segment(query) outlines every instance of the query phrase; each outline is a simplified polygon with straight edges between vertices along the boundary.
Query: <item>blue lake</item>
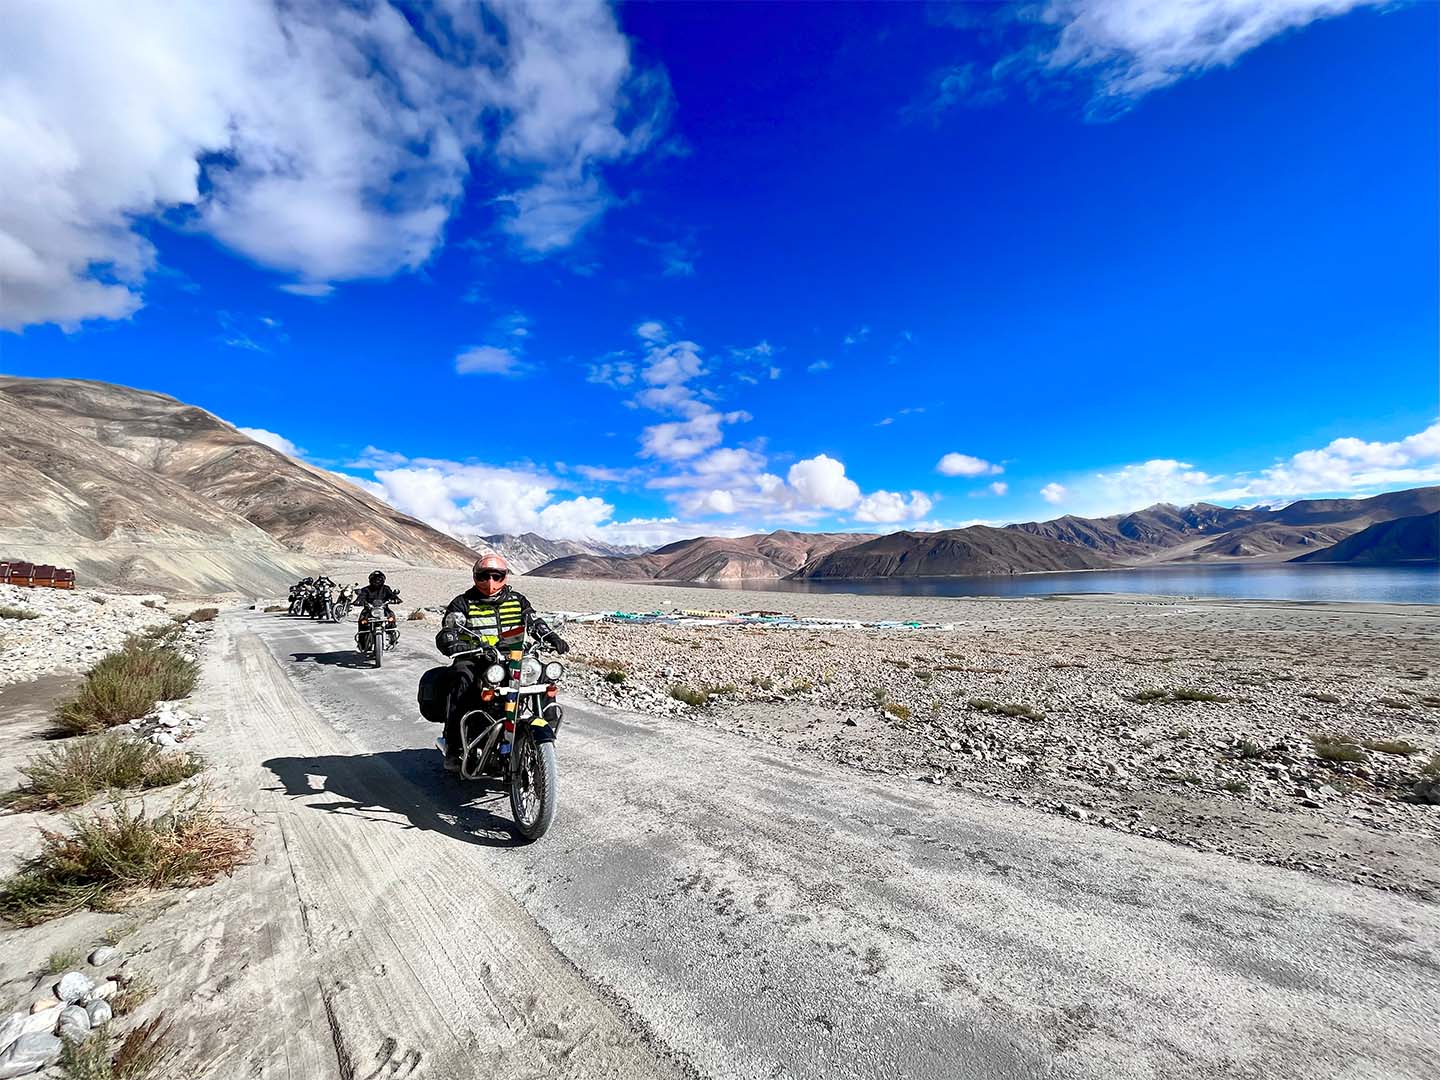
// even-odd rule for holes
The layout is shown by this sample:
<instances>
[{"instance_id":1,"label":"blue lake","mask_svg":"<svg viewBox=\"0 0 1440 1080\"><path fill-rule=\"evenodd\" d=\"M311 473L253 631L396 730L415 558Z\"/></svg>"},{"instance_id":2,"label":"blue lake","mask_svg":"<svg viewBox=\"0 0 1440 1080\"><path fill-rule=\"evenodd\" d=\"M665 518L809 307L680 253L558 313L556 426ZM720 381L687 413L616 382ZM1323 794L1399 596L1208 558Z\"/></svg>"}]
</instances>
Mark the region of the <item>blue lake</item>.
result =
<instances>
[{"instance_id":1,"label":"blue lake","mask_svg":"<svg viewBox=\"0 0 1440 1080\"><path fill-rule=\"evenodd\" d=\"M1053 594L1116 593L1309 601L1440 604L1440 568L1434 564L1397 566L1356 566L1289 564L1217 564L1201 566L1171 566L1154 568L994 576L827 581L744 582L742 588L757 591L937 596L1024 596ZM728 586L712 585L703 587L723 589Z\"/></svg>"}]
</instances>

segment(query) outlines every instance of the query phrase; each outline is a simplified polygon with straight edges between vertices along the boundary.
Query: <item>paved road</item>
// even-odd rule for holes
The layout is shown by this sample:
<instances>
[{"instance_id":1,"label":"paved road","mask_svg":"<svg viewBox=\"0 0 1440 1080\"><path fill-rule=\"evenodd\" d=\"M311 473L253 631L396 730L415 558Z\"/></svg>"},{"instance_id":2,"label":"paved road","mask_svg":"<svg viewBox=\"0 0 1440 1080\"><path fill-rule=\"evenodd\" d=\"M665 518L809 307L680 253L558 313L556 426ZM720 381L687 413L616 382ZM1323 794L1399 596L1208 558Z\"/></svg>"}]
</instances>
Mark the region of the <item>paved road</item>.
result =
<instances>
[{"instance_id":1,"label":"paved road","mask_svg":"<svg viewBox=\"0 0 1440 1080\"><path fill-rule=\"evenodd\" d=\"M448 859L507 891L538 929L660 1061L696 1076L760 1078L861 1077L947 1078L1434 1077L1440 998L1440 909L1416 901L1179 848L902 780L878 779L683 722L570 703L560 745L562 800L553 832L537 845L515 846L504 795L444 775L430 746L437 731L414 711L414 684L435 660L432 623L405 626L406 638L381 671L358 666L347 627L246 612L225 618L236 641L266 648L330 739L323 748L264 761L303 815L339 814L375 835L401 827L427 833L426 864L444 881ZM463 904L448 927L441 933L468 934Z\"/></svg>"}]
</instances>

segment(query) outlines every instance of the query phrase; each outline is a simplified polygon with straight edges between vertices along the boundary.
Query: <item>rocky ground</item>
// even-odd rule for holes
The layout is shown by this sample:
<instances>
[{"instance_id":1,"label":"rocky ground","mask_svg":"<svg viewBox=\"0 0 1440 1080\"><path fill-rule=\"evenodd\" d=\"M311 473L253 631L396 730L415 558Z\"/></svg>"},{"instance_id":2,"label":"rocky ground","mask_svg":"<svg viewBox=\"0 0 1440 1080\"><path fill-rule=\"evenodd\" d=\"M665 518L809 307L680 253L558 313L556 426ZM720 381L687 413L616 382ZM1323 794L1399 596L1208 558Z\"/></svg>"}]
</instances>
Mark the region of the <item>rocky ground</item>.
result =
<instances>
[{"instance_id":1,"label":"rocky ground","mask_svg":"<svg viewBox=\"0 0 1440 1080\"><path fill-rule=\"evenodd\" d=\"M574 646L571 687L602 704L633 708L799 748L862 769L904 775L1130 832L1440 900L1440 726L1440 611L1422 606L1294 603L1108 596L1008 599L780 594L521 578L514 582L544 611L779 609L804 616L871 620L912 618L950 623L949 631L778 630L726 626L575 624L565 629ZM466 584L453 573L395 568L390 576L411 603L439 606ZM708 694L705 703L691 706L671 695Z\"/></svg>"},{"instance_id":2,"label":"rocky ground","mask_svg":"<svg viewBox=\"0 0 1440 1080\"><path fill-rule=\"evenodd\" d=\"M84 589L72 591L0 585L0 685L22 683L53 672L84 671L108 652L121 645L127 636L171 621L172 605L159 594L127 595ZM195 605L174 607L174 611L187 614Z\"/></svg>"}]
</instances>

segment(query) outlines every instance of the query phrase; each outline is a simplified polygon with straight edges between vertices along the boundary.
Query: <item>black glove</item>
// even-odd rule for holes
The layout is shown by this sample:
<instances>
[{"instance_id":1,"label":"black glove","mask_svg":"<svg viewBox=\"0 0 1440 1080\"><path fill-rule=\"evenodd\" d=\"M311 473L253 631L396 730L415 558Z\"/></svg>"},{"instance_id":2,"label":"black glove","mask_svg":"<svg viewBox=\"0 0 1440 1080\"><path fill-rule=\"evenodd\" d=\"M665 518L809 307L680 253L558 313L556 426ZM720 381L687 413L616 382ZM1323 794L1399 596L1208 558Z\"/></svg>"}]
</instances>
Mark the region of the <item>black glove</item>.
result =
<instances>
[{"instance_id":1,"label":"black glove","mask_svg":"<svg viewBox=\"0 0 1440 1080\"><path fill-rule=\"evenodd\" d=\"M570 645L561 637L556 633L552 631L547 638L547 644L557 655L564 655L570 651Z\"/></svg>"},{"instance_id":2,"label":"black glove","mask_svg":"<svg viewBox=\"0 0 1440 1080\"><path fill-rule=\"evenodd\" d=\"M459 651L463 648L463 642L459 631L451 627L445 627L438 632L435 639L436 648L444 655L449 656L454 652Z\"/></svg>"}]
</instances>

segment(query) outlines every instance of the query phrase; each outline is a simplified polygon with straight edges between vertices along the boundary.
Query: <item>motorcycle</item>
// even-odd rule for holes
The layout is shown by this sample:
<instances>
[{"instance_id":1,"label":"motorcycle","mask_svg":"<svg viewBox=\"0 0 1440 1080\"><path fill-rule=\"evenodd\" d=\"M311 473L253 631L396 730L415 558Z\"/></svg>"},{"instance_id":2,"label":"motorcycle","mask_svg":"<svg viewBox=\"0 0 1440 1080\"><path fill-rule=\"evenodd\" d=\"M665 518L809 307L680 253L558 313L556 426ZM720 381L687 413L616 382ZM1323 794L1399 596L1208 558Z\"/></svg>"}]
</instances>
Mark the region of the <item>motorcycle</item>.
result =
<instances>
[{"instance_id":1,"label":"motorcycle","mask_svg":"<svg viewBox=\"0 0 1440 1080\"><path fill-rule=\"evenodd\" d=\"M315 583L312 589L306 613L313 619L325 620L329 618L332 594L334 583L327 578L321 578Z\"/></svg>"},{"instance_id":2,"label":"motorcycle","mask_svg":"<svg viewBox=\"0 0 1440 1080\"><path fill-rule=\"evenodd\" d=\"M298 584L290 587L289 594L289 604L288 613L293 616L299 615L303 612L306 600L307 587Z\"/></svg>"},{"instance_id":3,"label":"motorcycle","mask_svg":"<svg viewBox=\"0 0 1440 1080\"><path fill-rule=\"evenodd\" d=\"M563 708L556 699L565 668L558 660L542 660L542 644L522 630L509 643L503 638L498 650L475 639L476 647L451 654L451 664L463 657L483 656L489 659L474 690L476 707L465 712L460 719L460 778L473 781L486 776L501 777L508 781L511 807L517 830L528 840L539 840L550 828L558 803L558 767L554 743L563 717ZM434 720L438 700L443 723L443 697L436 692L449 668L436 668L421 678L421 713ZM444 624L471 638L462 614L447 614ZM435 743L443 756L448 751L443 735Z\"/></svg>"},{"instance_id":4,"label":"motorcycle","mask_svg":"<svg viewBox=\"0 0 1440 1080\"><path fill-rule=\"evenodd\" d=\"M373 658L375 667L382 667L384 652L394 648L398 643L398 627L395 615L382 604L373 604L362 611L359 621L359 630L354 638L361 652Z\"/></svg>"},{"instance_id":5,"label":"motorcycle","mask_svg":"<svg viewBox=\"0 0 1440 1080\"><path fill-rule=\"evenodd\" d=\"M340 588L335 598L331 603L329 614L330 620L337 623L346 619L355 602L356 586L348 585Z\"/></svg>"}]
</instances>

